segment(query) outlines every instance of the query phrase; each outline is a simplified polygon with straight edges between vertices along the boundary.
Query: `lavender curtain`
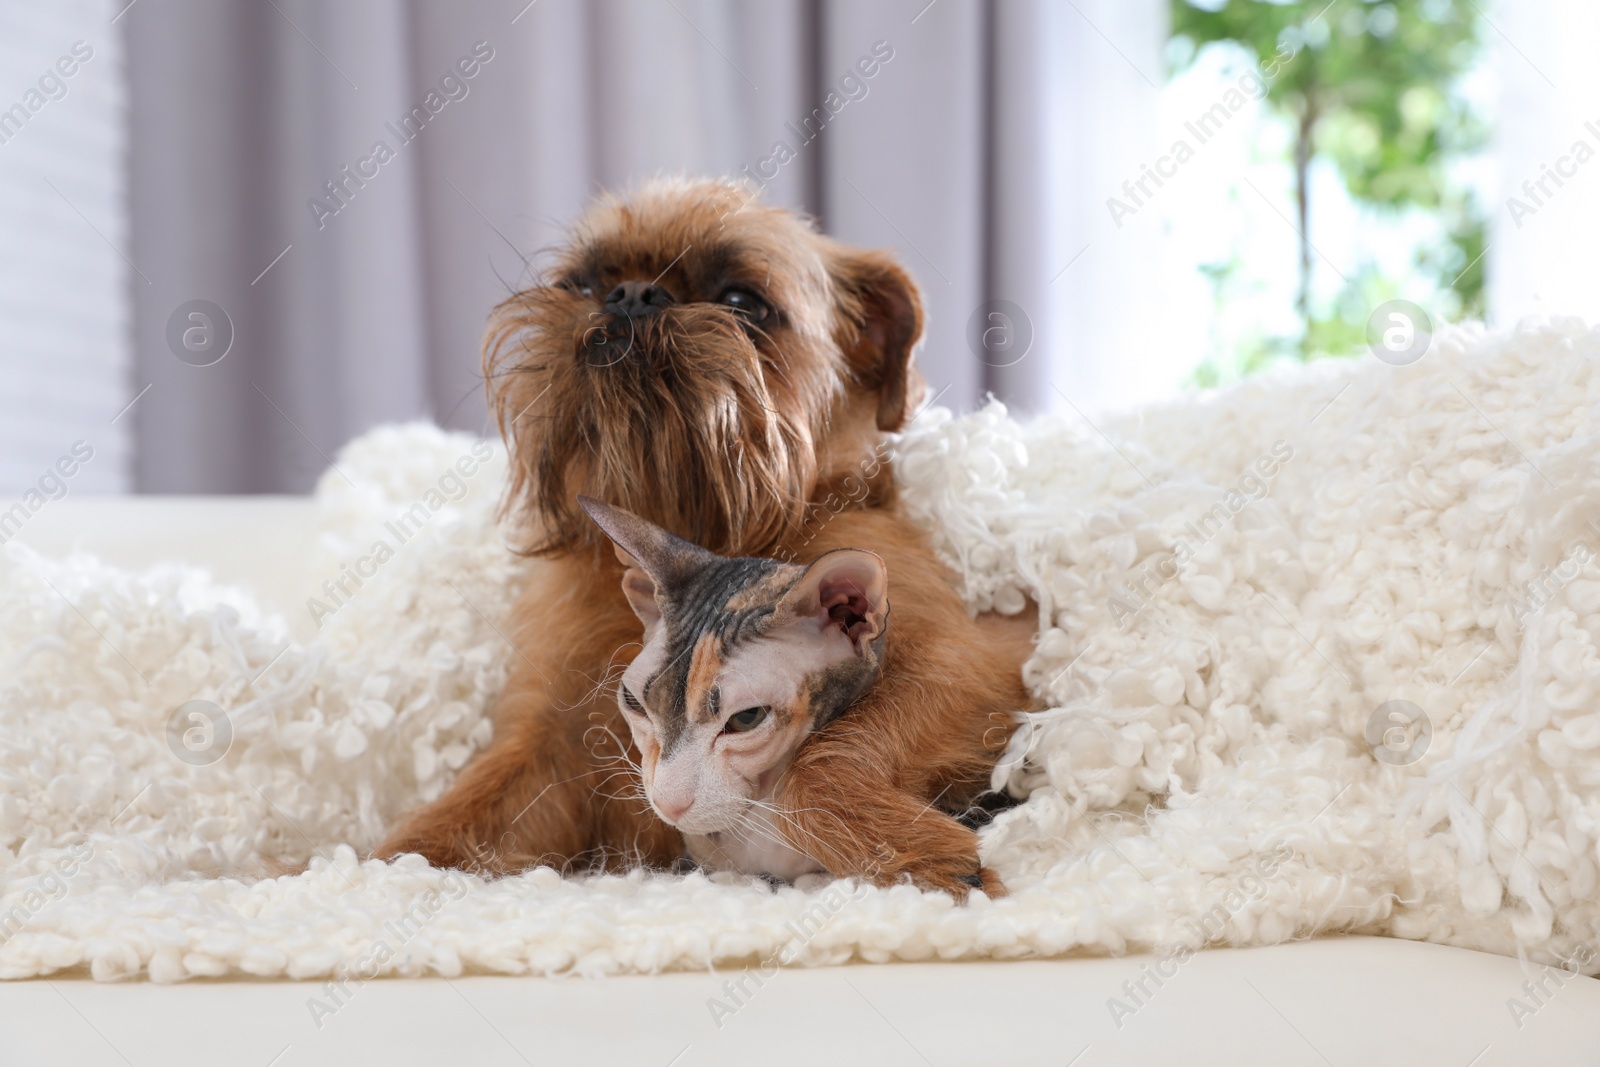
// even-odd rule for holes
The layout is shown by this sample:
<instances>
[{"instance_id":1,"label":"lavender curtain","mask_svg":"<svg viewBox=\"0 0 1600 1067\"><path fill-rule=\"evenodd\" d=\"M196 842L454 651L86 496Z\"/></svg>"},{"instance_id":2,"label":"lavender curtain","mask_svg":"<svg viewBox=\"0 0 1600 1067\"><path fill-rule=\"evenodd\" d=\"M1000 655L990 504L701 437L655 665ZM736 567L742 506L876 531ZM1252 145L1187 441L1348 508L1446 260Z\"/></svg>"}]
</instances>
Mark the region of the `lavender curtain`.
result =
<instances>
[{"instance_id":1,"label":"lavender curtain","mask_svg":"<svg viewBox=\"0 0 1600 1067\"><path fill-rule=\"evenodd\" d=\"M477 346L488 307L522 283L592 194L659 171L762 176L769 200L816 214L825 230L851 242L895 248L926 289L931 314L922 366L944 405L970 409L990 390L1025 411L1113 397L1105 350L1125 340L1141 251L1107 229L1098 191L1116 185L1104 164L1153 123L1162 26L1159 0L770 0L511 0L432 3L416 0L142 1L122 18L129 75L132 256L150 280L135 287L134 395L135 487L144 492L305 491L342 443L376 422L420 417L479 432L485 428Z\"/></svg>"}]
</instances>

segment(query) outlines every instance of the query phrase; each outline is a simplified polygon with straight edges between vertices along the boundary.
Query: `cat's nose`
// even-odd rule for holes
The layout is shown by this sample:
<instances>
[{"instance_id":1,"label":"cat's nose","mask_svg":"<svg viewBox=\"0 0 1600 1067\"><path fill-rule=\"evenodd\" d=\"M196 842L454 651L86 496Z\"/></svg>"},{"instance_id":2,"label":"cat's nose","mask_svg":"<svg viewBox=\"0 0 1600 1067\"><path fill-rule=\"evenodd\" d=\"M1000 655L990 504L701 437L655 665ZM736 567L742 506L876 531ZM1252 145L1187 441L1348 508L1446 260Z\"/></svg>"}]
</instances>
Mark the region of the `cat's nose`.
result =
<instances>
[{"instance_id":1,"label":"cat's nose","mask_svg":"<svg viewBox=\"0 0 1600 1067\"><path fill-rule=\"evenodd\" d=\"M670 824L677 825L695 804L698 787L699 770L694 760L679 753L677 758L658 760L646 792L657 813Z\"/></svg>"},{"instance_id":2,"label":"cat's nose","mask_svg":"<svg viewBox=\"0 0 1600 1067\"><path fill-rule=\"evenodd\" d=\"M667 822L674 824L680 821L693 805L694 799L690 797L680 802L676 802L666 797L659 795L653 799L658 811Z\"/></svg>"}]
</instances>

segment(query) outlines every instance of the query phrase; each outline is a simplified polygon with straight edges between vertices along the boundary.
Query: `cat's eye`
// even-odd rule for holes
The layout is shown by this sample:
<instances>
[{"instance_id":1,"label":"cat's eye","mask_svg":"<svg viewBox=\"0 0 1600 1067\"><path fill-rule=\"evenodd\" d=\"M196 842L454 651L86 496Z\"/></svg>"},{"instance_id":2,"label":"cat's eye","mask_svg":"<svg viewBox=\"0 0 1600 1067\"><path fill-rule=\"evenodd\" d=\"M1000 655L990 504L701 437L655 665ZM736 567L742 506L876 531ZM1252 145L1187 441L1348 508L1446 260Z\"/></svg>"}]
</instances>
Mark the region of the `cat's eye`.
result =
<instances>
[{"instance_id":1,"label":"cat's eye","mask_svg":"<svg viewBox=\"0 0 1600 1067\"><path fill-rule=\"evenodd\" d=\"M737 287L726 289L717 301L739 312L751 323L759 323L768 318L771 312L770 307L763 299L746 289Z\"/></svg>"},{"instance_id":2,"label":"cat's eye","mask_svg":"<svg viewBox=\"0 0 1600 1067\"><path fill-rule=\"evenodd\" d=\"M724 732L731 733L748 732L766 719L770 711L769 707L761 706L741 711L729 717L724 727Z\"/></svg>"},{"instance_id":3,"label":"cat's eye","mask_svg":"<svg viewBox=\"0 0 1600 1067\"><path fill-rule=\"evenodd\" d=\"M620 686L625 706L630 712L642 716L647 716L646 709L634 694L628 689L626 685Z\"/></svg>"}]
</instances>

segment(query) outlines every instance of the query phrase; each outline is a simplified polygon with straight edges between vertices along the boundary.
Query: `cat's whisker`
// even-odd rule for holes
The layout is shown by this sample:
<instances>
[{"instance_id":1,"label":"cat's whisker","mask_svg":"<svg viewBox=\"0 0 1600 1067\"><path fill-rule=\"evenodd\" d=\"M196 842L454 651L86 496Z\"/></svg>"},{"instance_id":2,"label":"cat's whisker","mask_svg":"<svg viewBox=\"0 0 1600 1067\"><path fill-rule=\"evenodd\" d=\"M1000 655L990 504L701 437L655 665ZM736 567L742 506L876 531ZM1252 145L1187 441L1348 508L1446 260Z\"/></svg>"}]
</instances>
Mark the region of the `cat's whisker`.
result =
<instances>
[{"instance_id":1,"label":"cat's whisker","mask_svg":"<svg viewBox=\"0 0 1600 1067\"><path fill-rule=\"evenodd\" d=\"M605 796L609 799L621 801L637 798L630 792L632 788L631 783L625 783L624 789L620 792L603 792L609 783L615 778L619 776L624 772L616 772L596 784L595 789L596 793Z\"/></svg>"},{"instance_id":2,"label":"cat's whisker","mask_svg":"<svg viewBox=\"0 0 1600 1067\"><path fill-rule=\"evenodd\" d=\"M614 696L610 701L601 701L601 697L609 691L614 690L640 646L638 642L630 642L619 646L599 680L589 675L590 687L573 701L561 709L565 711L574 711L599 702L603 706L614 706L615 702ZM637 650L632 654L628 654L629 649Z\"/></svg>"},{"instance_id":3,"label":"cat's whisker","mask_svg":"<svg viewBox=\"0 0 1600 1067\"><path fill-rule=\"evenodd\" d=\"M836 813L823 808L784 809L765 801L756 800L751 802L776 818L782 820L785 825L804 835L804 838L816 843L831 851L833 847L813 831L806 827L795 815L810 812L825 814L837 822L843 834L849 838L853 844L864 851L864 844L845 820ZM782 842L789 847L797 847L789 842Z\"/></svg>"},{"instance_id":4,"label":"cat's whisker","mask_svg":"<svg viewBox=\"0 0 1600 1067\"><path fill-rule=\"evenodd\" d=\"M745 818L729 827L726 832L742 845L753 845L757 842L765 842L786 851L793 849L793 845L785 840L768 826Z\"/></svg>"},{"instance_id":5,"label":"cat's whisker","mask_svg":"<svg viewBox=\"0 0 1600 1067\"><path fill-rule=\"evenodd\" d=\"M813 812L825 815L835 824L841 836L854 845L857 852L864 854L870 851L851 823L838 813L829 809L811 808L780 813L787 824L804 833L807 837L826 848L833 847L816 832L808 828L794 816L802 812Z\"/></svg>"},{"instance_id":6,"label":"cat's whisker","mask_svg":"<svg viewBox=\"0 0 1600 1067\"><path fill-rule=\"evenodd\" d=\"M761 839L785 849L797 851L793 843L787 840L778 832L769 826L757 825L750 827Z\"/></svg>"},{"instance_id":7,"label":"cat's whisker","mask_svg":"<svg viewBox=\"0 0 1600 1067\"><path fill-rule=\"evenodd\" d=\"M590 726L584 733L584 743L590 746L591 753L612 763L620 761L642 777L642 769L629 753L628 745L621 740L608 724L599 723ZM597 733L609 739L616 747L616 753L603 756L596 752L590 741L590 735Z\"/></svg>"}]
</instances>

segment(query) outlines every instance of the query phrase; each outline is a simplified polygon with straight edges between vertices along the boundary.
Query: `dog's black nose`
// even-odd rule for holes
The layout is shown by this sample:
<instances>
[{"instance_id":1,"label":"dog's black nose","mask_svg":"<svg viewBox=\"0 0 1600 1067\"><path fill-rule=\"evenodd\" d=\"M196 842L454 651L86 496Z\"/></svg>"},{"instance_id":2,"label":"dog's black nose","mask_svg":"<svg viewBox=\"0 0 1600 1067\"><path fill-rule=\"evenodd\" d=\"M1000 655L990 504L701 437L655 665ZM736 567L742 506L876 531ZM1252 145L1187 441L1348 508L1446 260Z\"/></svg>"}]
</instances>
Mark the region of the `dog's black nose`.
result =
<instances>
[{"instance_id":1,"label":"dog's black nose","mask_svg":"<svg viewBox=\"0 0 1600 1067\"><path fill-rule=\"evenodd\" d=\"M675 303L674 297L665 289L653 283L638 281L628 281L618 285L606 297L604 308L609 313L633 318L655 313Z\"/></svg>"}]
</instances>

